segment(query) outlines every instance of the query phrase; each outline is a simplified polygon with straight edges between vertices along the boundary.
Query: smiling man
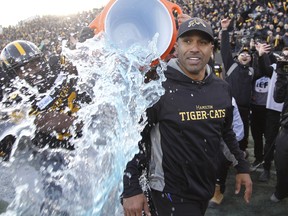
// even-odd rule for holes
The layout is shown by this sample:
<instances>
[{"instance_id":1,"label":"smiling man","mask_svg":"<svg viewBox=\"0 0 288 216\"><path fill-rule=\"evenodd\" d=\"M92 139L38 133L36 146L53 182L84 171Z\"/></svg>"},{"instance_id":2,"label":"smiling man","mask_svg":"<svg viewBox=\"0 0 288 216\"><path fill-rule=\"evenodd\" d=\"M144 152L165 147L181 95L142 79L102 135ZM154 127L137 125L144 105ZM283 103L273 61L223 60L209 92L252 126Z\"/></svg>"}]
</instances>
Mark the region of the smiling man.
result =
<instances>
[{"instance_id":1,"label":"smiling man","mask_svg":"<svg viewBox=\"0 0 288 216\"><path fill-rule=\"evenodd\" d=\"M134 215L141 216L143 211L148 215L158 215L163 216L170 215L179 216L190 215L199 216L204 215L209 201L214 193L216 178L216 167L218 154L221 152L220 141L222 137L238 160L236 180L236 193L240 192L241 184L246 186L244 198L248 203L252 192L252 183L249 174L249 165L239 148L231 125L233 117L232 98L229 85L214 74L208 62L213 52L213 33L210 24L200 18L192 18L180 25L175 48L178 57L169 61L165 75L167 79L163 84L166 92L155 105L147 110L147 124L142 134L142 139L139 143L139 152L127 165L124 175L123 208L126 216ZM151 191L148 191L152 198L150 205L155 207L155 211L150 210L141 179L145 174Z\"/></svg>"}]
</instances>

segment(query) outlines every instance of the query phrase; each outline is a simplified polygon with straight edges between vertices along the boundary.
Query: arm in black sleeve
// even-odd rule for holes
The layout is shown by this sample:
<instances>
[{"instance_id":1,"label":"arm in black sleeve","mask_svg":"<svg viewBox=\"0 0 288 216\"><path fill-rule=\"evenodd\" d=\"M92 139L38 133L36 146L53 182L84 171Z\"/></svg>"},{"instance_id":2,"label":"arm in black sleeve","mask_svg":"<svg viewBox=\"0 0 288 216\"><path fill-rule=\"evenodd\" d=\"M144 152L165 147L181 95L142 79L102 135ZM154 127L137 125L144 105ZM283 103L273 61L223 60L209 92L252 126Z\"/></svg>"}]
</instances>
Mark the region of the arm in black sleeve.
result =
<instances>
[{"instance_id":1,"label":"arm in black sleeve","mask_svg":"<svg viewBox=\"0 0 288 216\"><path fill-rule=\"evenodd\" d=\"M273 77L272 76L274 69L271 65L270 60L268 54L264 53L266 54L263 54L263 55L259 57L259 70L261 74L269 77Z\"/></svg>"},{"instance_id":2,"label":"arm in black sleeve","mask_svg":"<svg viewBox=\"0 0 288 216\"><path fill-rule=\"evenodd\" d=\"M221 34L221 42L220 51L222 59L226 73L234 62L231 49L229 38L229 32L227 30L223 30Z\"/></svg>"},{"instance_id":3,"label":"arm in black sleeve","mask_svg":"<svg viewBox=\"0 0 288 216\"><path fill-rule=\"evenodd\" d=\"M261 77L264 76L260 71L259 58L258 52L254 52L252 55L252 67L254 71L253 81L255 81Z\"/></svg>"},{"instance_id":4,"label":"arm in black sleeve","mask_svg":"<svg viewBox=\"0 0 288 216\"><path fill-rule=\"evenodd\" d=\"M123 181L124 187L122 195L124 199L125 198L131 197L141 193L143 193L141 185L139 179L145 172L148 173L148 168L150 157L150 148L151 150L150 143L150 132L153 126L154 126L155 118L155 110L152 106L152 108L147 109L147 123L144 129L141 134L142 138L140 142L138 144L139 148L139 152L138 153L134 155L133 159L127 163L126 168L124 172Z\"/></svg>"},{"instance_id":5,"label":"arm in black sleeve","mask_svg":"<svg viewBox=\"0 0 288 216\"><path fill-rule=\"evenodd\" d=\"M238 162L238 164L234 167L236 168L238 173L249 173L249 165L248 161L245 160L244 156L243 151L240 150L239 145L234 132L232 128L233 116L233 108L232 106L228 109L227 109L224 127L223 132L223 139L225 142L230 151L235 157Z\"/></svg>"},{"instance_id":6,"label":"arm in black sleeve","mask_svg":"<svg viewBox=\"0 0 288 216\"><path fill-rule=\"evenodd\" d=\"M275 102L280 103L284 102L286 97L287 97L288 87L288 76L281 74L277 74L277 79L275 84L274 93L274 98Z\"/></svg>"},{"instance_id":7,"label":"arm in black sleeve","mask_svg":"<svg viewBox=\"0 0 288 216\"><path fill-rule=\"evenodd\" d=\"M143 151L144 148L141 148L138 154L135 155L132 160L127 163L125 171L124 170L123 183L124 187L122 196L125 198L131 197L136 195L139 194L143 193L140 183L139 179L142 174L143 170L147 167L145 167L145 163L146 159L145 154ZM145 144L144 143L140 141L138 145L140 146Z\"/></svg>"}]
</instances>

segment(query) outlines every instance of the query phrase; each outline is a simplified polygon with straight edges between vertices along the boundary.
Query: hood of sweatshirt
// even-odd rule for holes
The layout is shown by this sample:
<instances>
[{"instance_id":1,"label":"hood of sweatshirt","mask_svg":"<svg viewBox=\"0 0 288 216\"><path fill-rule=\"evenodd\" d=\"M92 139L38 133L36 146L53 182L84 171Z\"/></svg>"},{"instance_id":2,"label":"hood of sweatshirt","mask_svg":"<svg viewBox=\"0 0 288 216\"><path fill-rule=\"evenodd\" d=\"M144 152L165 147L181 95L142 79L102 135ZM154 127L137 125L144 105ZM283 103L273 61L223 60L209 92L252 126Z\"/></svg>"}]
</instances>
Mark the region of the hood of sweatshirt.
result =
<instances>
[{"instance_id":1,"label":"hood of sweatshirt","mask_svg":"<svg viewBox=\"0 0 288 216\"><path fill-rule=\"evenodd\" d=\"M205 77L204 79L200 81L196 81L187 76L184 71L180 68L178 60L178 58L174 58L170 60L167 65L168 69L165 72L165 76L169 79L170 79L183 82L199 84L204 84L211 81L213 75L211 67L207 64L206 66Z\"/></svg>"}]
</instances>

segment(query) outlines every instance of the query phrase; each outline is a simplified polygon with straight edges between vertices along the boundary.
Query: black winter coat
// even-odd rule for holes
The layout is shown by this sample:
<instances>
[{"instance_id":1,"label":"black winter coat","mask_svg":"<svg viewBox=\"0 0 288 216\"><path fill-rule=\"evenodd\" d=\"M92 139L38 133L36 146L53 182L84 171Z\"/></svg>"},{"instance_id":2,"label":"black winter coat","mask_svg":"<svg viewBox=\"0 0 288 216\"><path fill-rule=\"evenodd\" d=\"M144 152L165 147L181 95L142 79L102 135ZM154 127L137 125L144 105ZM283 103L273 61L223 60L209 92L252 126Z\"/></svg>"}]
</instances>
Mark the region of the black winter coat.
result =
<instances>
[{"instance_id":1,"label":"black winter coat","mask_svg":"<svg viewBox=\"0 0 288 216\"><path fill-rule=\"evenodd\" d=\"M230 84L232 91L232 95L235 99L236 102L239 107L242 107L249 108L252 94L253 74L249 68L249 66L245 66L234 60L233 57L230 46L229 38L229 34L227 30L223 31L222 30L221 45L221 55L224 66L226 73L228 72L230 67L236 62L238 65L229 76L224 79Z\"/></svg>"}]
</instances>

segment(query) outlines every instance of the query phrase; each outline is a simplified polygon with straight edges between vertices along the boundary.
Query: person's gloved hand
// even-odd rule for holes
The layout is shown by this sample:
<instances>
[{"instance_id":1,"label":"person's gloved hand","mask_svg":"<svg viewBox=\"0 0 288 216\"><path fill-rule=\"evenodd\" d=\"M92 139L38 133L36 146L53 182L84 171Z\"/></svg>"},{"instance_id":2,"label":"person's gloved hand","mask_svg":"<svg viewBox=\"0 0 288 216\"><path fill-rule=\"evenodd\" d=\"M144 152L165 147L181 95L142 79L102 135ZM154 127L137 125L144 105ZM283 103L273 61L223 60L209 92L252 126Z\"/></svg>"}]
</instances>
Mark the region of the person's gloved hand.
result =
<instances>
[{"instance_id":1,"label":"person's gloved hand","mask_svg":"<svg viewBox=\"0 0 288 216\"><path fill-rule=\"evenodd\" d=\"M156 80L160 77L159 76L157 73L156 67L153 67L145 74L144 83L148 83L152 80Z\"/></svg>"},{"instance_id":2,"label":"person's gloved hand","mask_svg":"<svg viewBox=\"0 0 288 216\"><path fill-rule=\"evenodd\" d=\"M83 27L80 33L79 40L77 40L81 43L87 40L88 39L93 37L94 35L94 30L87 26L85 27Z\"/></svg>"}]
</instances>

